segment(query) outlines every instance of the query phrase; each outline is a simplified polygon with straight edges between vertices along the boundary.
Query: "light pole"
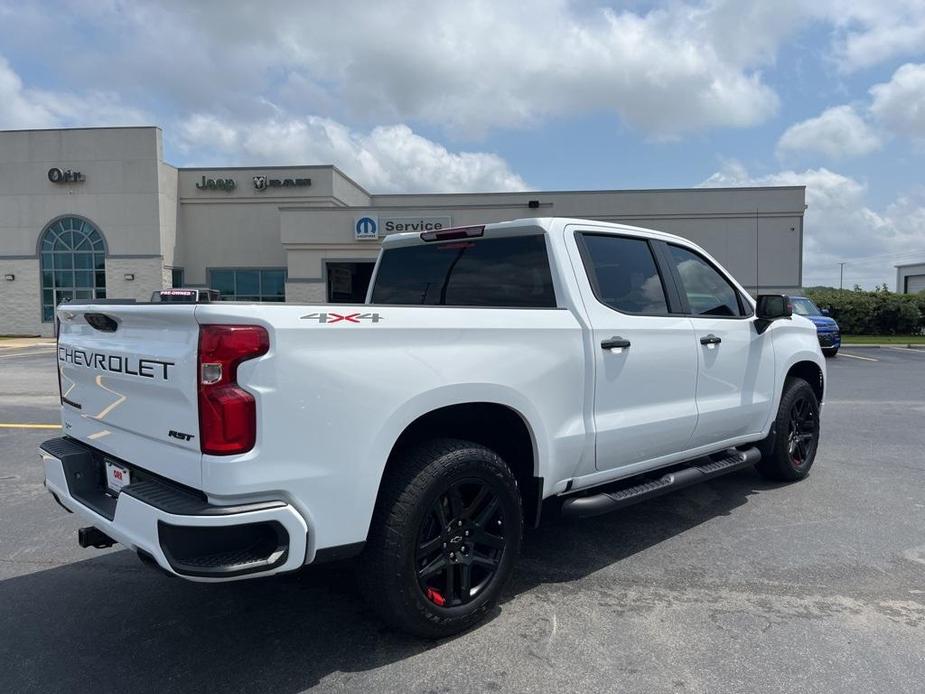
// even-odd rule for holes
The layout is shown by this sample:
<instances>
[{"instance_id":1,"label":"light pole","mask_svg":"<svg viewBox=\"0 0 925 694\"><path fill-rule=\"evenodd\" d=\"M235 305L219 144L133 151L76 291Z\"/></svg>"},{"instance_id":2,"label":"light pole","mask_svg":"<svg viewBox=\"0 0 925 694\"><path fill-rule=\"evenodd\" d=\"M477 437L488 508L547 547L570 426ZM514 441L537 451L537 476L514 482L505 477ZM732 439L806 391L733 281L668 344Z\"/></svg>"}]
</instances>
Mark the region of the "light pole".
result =
<instances>
[{"instance_id":1,"label":"light pole","mask_svg":"<svg viewBox=\"0 0 925 694\"><path fill-rule=\"evenodd\" d=\"M846 264L846 262L842 262L838 263L840 266L840 275L839 290L843 289L843 275L844 267Z\"/></svg>"}]
</instances>

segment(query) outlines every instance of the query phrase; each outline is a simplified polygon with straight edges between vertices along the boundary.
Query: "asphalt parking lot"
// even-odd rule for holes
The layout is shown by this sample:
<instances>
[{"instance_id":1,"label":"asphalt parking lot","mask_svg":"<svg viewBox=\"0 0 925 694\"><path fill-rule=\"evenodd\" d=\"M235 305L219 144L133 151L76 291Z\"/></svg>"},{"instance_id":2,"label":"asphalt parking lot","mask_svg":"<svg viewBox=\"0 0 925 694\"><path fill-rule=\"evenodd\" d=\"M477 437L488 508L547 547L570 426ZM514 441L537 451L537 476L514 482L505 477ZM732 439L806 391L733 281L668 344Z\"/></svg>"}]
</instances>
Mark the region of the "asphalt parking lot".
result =
<instances>
[{"instance_id":1,"label":"asphalt parking lot","mask_svg":"<svg viewBox=\"0 0 925 694\"><path fill-rule=\"evenodd\" d=\"M121 549L84 551L76 544L77 519L61 510L44 490L36 447L57 430L0 427L0 663L0 691L83 692L261 691L296 692L308 689L373 692L540 691L722 692L922 692L925 671L925 350L850 349L829 363L828 390L819 455L810 478L796 485L770 485L748 470L600 518L530 531L514 582L493 618L479 629L439 643L422 642L387 630L367 612L346 565L319 566L295 575L233 584L201 585L170 578L143 566L133 553ZM44 424L56 421L57 393L52 348L0 349L0 424Z\"/></svg>"}]
</instances>

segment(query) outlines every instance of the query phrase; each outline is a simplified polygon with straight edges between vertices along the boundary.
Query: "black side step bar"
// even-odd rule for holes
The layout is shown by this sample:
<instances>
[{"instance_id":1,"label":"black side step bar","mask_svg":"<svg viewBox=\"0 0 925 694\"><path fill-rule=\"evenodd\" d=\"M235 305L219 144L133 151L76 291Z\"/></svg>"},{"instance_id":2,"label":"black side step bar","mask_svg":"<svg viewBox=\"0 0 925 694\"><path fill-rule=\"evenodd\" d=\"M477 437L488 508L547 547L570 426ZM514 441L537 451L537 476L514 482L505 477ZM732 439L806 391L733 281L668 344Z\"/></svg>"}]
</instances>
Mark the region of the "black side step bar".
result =
<instances>
[{"instance_id":1,"label":"black side step bar","mask_svg":"<svg viewBox=\"0 0 925 694\"><path fill-rule=\"evenodd\" d=\"M604 492L583 496L570 496L562 503L561 514L562 518L584 518L599 515L623 508L699 482L705 481L755 464L761 460L761 453L757 448L752 447L743 451L732 449L718 458L701 458L691 462L691 466L668 473L657 479L646 479L635 485L617 490Z\"/></svg>"}]
</instances>

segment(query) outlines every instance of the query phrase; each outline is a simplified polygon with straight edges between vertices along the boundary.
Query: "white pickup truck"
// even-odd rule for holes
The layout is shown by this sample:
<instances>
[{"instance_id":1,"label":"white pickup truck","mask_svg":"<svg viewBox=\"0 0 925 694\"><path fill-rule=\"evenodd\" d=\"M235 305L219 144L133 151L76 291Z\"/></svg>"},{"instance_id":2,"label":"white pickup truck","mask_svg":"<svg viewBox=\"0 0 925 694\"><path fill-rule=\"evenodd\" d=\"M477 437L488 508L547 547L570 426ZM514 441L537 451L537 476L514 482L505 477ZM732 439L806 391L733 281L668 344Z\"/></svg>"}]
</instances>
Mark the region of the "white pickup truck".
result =
<instances>
[{"instance_id":1,"label":"white pickup truck","mask_svg":"<svg viewBox=\"0 0 925 694\"><path fill-rule=\"evenodd\" d=\"M474 625L495 604L516 562L524 526L537 524L542 510L573 518L599 514L749 465L779 481L805 478L815 458L826 369L812 322L792 314L786 295L761 295L757 302L703 250L687 240L655 231L595 221L549 218L395 235L385 238L365 305L318 305L234 303L86 303L59 306L58 359L64 436L42 444L46 487L64 507L87 521L78 538L83 546L122 544L165 571L196 581L232 580L291 571L325 560L357 556L362 592L387 622L415 634L434 638Z\"/></svg>"}]
</instances>

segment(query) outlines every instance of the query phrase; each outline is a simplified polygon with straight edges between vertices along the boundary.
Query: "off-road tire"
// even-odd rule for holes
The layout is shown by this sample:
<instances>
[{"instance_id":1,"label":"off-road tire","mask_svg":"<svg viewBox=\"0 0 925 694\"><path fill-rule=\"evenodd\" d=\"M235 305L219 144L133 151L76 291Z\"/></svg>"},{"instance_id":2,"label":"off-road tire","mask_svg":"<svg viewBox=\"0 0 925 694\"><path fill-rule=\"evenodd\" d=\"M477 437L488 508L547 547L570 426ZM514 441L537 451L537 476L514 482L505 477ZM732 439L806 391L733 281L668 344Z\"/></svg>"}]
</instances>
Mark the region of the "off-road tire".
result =
<instances>
[{"instance_id":1,"label":"off-road tire","mask_svg":"<svg viewBox=\"0 0 925 694\"><path fill-rule=\"evenodd\" d=\"M819 404L814 389L803 378L791 377L785 383L776 418L770 435L758 444L762 457L756 468L761 475L774 481L799 481L807 476L814 462L819 440ZM799 408L801 403L807 407L807 415L794 430L795 407ZM798 439L802 444L795 445ZM803 440L799 437L809 436Z\"/></svg>"},{"instance_id":2,"label":"off-road tire","mask_svg":"<svg viewBox=\"0 0 925 694\"><path fill-rule=\"evenodd\" d=\"M523 530L521 499L516 480L506 463L493 451L476 443L455 439L435 439L405 451L388 468L382 482L365 547L358 566L360 587L369 604L386 623L402 631L424 638L440 638L465 630L483 619L496 604L512 573L520 548ZM455 605L434 603L445 598L439 591L426 593L419 578L421 548L435 540L421 541L422 533L442 527L438 520L442 509L449 508L451 489L479 489L479 484L495 495L497 510L491 522L495 533L503 533L504 548L491 550L496 567L469 603ZM453 572L456 590L463 594L462 567L440 569L442 580L449 583L446 571ZM459 542L463 533L450 533L441 539ZM438 554L447 564L449 550L445 542ZM474 560L479 548L472 545L467 558ZM466 575L471 579L475 572L473 563ZM469 516L459 514L469 528ZM479 533L477 526L471 526L473 536ZM475 520L477 508L470 513ZM445 524L455 526L455 520Z\"/></svg>"}]
</instances>

